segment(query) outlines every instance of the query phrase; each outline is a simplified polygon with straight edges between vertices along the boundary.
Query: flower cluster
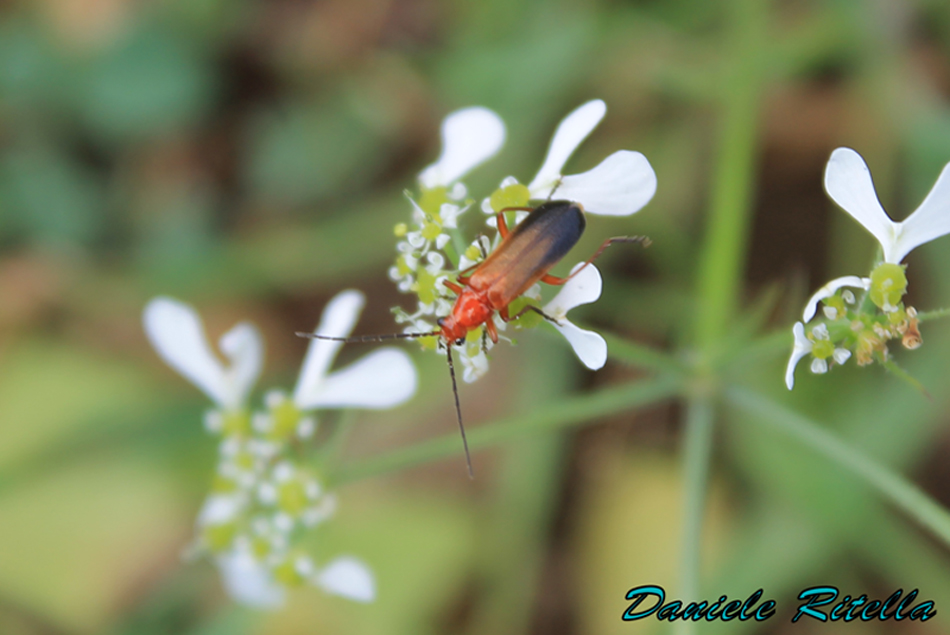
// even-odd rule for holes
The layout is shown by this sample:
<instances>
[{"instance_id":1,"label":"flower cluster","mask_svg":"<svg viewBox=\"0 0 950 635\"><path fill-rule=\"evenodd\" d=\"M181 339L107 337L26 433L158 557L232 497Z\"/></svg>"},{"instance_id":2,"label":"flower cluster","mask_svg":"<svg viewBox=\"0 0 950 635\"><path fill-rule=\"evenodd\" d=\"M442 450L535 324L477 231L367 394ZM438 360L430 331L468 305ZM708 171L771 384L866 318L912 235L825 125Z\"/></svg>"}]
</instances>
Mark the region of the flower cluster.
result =
<instances>
[{"instance_id":1,"label":"flower cluster","mask_svg":"<svg viewBox=\"0 0 950 635\"><path fill-rule=\"evenodd\" d=\"M389 273L401 291L416 294L419 303L413 313L394 308L397 321L406 325L405 332L433 332L436 318L450 314L456 297L444 284L481 262L500 242L495 215L506 208L528 207L531 203L556 197L582 204L587 213L618 216L633 214L649 202L656 190L656 176L646 158L638 152L617 151L587 173L563 176L562 169L579 144L594 130L606 113L606 105L597 99L577 108L559 124L541 168L527 186L512 176L503 179L498 188L476 206L488 216L484 224L493 239L483 234L472 240L464 238L458 229L458 217L476 205L461 180L472 169L498 153L506 137L504 122L492 111L477 106L451 113L442 124L442 153L437 161L420 172L418 196L407 193L413 211L412 224L399 223L395 228L398 256ZM557 297L541 309L559 320L555 327L564 334L583 363L593 370L602 367L606 360L606 343L600 335L578 328L566 320L567 311L578 305L595 301L600 295L601 279L596 267L590 266L566 284ZM488 371L487 351L493 346L483 327L470 332L464 345L458 348L465 382L473 382ZM529 303L541 307L541 287L535 284L509 307L514 316ZM537 313L531 312L510 323L514 329L532 328L543 321ZM527 211L510 212L509 227L521 221ZM437 348L437 338L421 338L424 347ZM493 316L497 331L506 331L506 324Z\"/></svg>"},{"instance_id":2,"label":"flower cluster","mask_svg":"<svg viewBox=\"0 0 950 635\"><path fill-rule=\"evenodd\" d=\"M334 408L386 409L408 400L416 390L416 372L406 353L396 348L380 348L340 371L328 372L342 343L312 339L292 395L274 390L265 396L263 410L252 412L247 405L249 395L263 367L263 344L258 331L248 323L237 324L220 339L220 349L229 364L222 364L208 343L200 317L192 307L167 297L154 298L144 310L144 330L161 358L210 397L215 405L205 416L206 429L220 438L218 462L211 490L197 518L197 538L190 552L210 554L219 568L227 591L238 602L261 608L281 606L288 588L310 583L328 592L366 603L375 597L374 577L366 565L355 558L343 555L320 567L299 545L301 534L332 517L338 504L334 494L325 490L316 467L304 464L291 448L314 437L318 422L314 410ZM317 331L340 337L350 334L365 301L358 291L343 291L327 305Z\"/></svg>"},{"instance_id":3,"label":"flower cluster","mask_svg":"<svg viewBox=\"0 0 950 635\"><path fill-rule=\"evenodd\" d=\"M932 190L918 208L903 222L893 222L879 203L868 167L858 153L848 148L839 148L833 152L826 168L824 182L826 191L835 202L870 232L881 245L883 261L875 266L868 277L847 276L830 281L810 298L803 312L802 320L793 326L794 346L786 371L786 386L793 389L795 367L802 358L811 356L810 370L815 373L826 373L833 364L843 364L853 356L860 366L875 362L889 363L888 342L898 338L906 349L917 349L921 344L917 311L903 302L908 283L902 259L913 249L950 232L950 163L945 167ZM812 324L820 302L823 318Z\"/></svg>"}]
</instances>

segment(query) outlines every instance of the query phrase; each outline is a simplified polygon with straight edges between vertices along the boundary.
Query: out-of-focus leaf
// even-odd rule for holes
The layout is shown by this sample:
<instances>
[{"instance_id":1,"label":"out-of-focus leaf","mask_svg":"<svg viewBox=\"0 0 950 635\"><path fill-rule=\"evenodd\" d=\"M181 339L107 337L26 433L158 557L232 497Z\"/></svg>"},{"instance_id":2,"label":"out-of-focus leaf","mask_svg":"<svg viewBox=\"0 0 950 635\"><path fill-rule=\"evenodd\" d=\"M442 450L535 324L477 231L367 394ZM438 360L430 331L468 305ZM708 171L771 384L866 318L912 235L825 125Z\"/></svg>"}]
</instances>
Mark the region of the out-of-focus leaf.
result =
<instances>
[{"instance_id":1,"label":"out-of-focus leaf","mask_svg":"<svg viewBox=\"0 0 950 635\"><path fill-rule=\"evenodd\" d=\"M263 199L284 204L296 205L328 195L344 185L350 185L370 176L380 163L379 139L371 126L343 102L339 101L324 105L298 104L281 111L267 113L261 116L251 139L246 161L248 176L257 195Z\"/></svg>"},{"instance_id":2,"label":"out-of-focus leaf","mask_svg":"<svg viewBox=\"0 0 950 635\"><path fill-rule=\"evenodd\" d=\"M0 155L0 218L7 217L5 224L41 240L85 241L95 237L104 219L104 204L103 193L95 175L59 149L43 144L35 144Z\"/></svg>"},{"instance_id":3,"label":"out-of-focus leaf","mask_svg":"<svg viewBox=\"0 0 950 635\"><path fill-rule=\"evenodd\" d=\"M0 361L0 466L24 460L64 435L74 434L82 425L93 425L100 420L119 421L142 415L157 399L143 378L127 365L83 349L38 342L24 342L5 351Z\"/></svg>"},{"instance_id":4,"label":"out-of-focus leaf","mask_svg":"<svg viewBox=\"0 0 950 635\"><path fill-rule=\"evenodd\" d=\"M154 29L134 32L91 62L84 76L78 97L80 108L90 126L106 139L167 134L196 121L208 106L213 93L215 80L205 58L194 48L177 36Z\"/></svg>"},{"instance_id":5,"label":"out-of-focus leaf","mask_svg":"<svg viewBox=\"0 0 950 635\"><path fill-rule=\"evenodd\" d=\"M9 108L15 109L18 115L27 118L35 114L31 109L48 105L61 95L64 87L69 86L69 79L65 64L59 59L40 33L24 20L7 19L0 23L0 115Z\"/></svg>"},{"instance_id":6,"label":"out-of-focus leaf","mask_svg":"<svg viewBox=\"0 0 950 635\"><path fill-rule=\"evenodd\" d=\"M0 499L0 544L6 545L0 563L0 593L69 631L99 632L110 620L115 606L128 597L135 585L167 568L178 566L178 550L191 524L190 511L176 496L167 475L138 460L87 462Z\"/></svg>"}]
</instances>

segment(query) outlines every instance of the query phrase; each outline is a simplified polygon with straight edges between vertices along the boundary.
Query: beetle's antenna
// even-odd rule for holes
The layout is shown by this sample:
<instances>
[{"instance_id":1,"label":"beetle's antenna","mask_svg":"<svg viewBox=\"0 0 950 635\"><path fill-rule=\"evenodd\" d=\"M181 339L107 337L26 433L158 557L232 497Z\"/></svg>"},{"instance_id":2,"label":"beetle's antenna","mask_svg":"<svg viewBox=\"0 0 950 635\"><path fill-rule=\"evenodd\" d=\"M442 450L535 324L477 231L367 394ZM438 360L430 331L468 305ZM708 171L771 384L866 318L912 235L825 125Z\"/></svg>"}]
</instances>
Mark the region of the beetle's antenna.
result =
<instances>
[{"instance_id":1,"label":"beetle's antenna","mask_svg":"<svg viewBox=\"0 0 950 635\"><path fill-rule=\"evenodd\" d=\"M365 343L376 342L394 339L409 339L442 335L440 330L435 332L413 333L403 333L376 335L369 335L346 337L329 336L306 332L296 332L297 337L342 342L347 343Z\"/></svg>"},{"instance_id":2,"label":"beetle's antenna","mask_svg":"<svg viewBox=\"0 0 950 635\"><path fill-rule=\"evenodd\" d=\"M455 373L453 360L451 350L452 346L451 343L446 343L447 360L451 378L458 422L465 452L468 471L470 479L474 479L474 473L466 435L463 423Z\"/></svg>"}]
</instances>

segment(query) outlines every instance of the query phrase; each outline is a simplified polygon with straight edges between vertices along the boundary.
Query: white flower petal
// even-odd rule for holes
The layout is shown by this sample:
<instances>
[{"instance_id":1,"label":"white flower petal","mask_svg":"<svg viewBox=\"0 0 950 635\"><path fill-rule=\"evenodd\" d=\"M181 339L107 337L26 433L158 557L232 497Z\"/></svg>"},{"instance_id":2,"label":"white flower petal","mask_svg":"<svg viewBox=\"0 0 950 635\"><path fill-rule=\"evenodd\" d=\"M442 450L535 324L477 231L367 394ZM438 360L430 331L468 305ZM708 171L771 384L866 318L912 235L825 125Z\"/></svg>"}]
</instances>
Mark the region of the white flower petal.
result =
<instances>
[{"instance_id":1,"label":"white flower petal","mask_svg":"<svg viewBox=\"0 0 950 635\"><path fill-rule=\"evenodd\" d=\"M836 348L833 352L833 357L836 363L840 365L845 363L852 355L851 351L843 348Z\"/></svg>"},{"instance_id":2,"label":"white flower petal","mask_svg":"<svg viewBox=\"0 0 950 635\"><path fill-rule=\"evenodd\" d=\"M285 590L274 579L270 571L249 552L241 548L218 557L217 562L226 591L236 602L260 609L275 609L283 605L285 598Z\"/></svg>"},{"instance_id":3,"label":"white flower petal","mask_svg":"<svg viewBox=\"0 0 950 635\"><path fill-rule=\"evenodd\" d=\"M353 600L366 603L373 601L376 595L375 583L373 574L365 564L355 558L345 556L337 558L333 561L313 578L314 583L329 593L338 595Z\"/></svg>"},{"instance_id":4,"label":"white flower petal","mask_svg":"<svg viewBox=\"0 0 950 635\"><path fill-rule=\"evenodd\" d=\"M419 177L421 184L428 189L452 184L471 170L497 153L504 143L506 134L504 123L496 113L484 107L469 107L450 114L444 119L442 126L442 151L438 160L423 170Z\"/></svg>"},{"instance_id":5,"label":"white flower petal","mask_svg":"<svg viewBox=\"0 0 950 635\"><path fill-rule=\"evenodd\" d=\"M560 323L552 325L561 332L571 345L575 353L583 364L591 370L598 370L605 365L607 357L607 344L603 337L595 332L582 329L567 320L562 320Z\"/></svg>"},{"instance_id":6,"label":"white flower petal","mask_svg":"<svg viewBox=\"0 0 950 635\"><path fill-rule=\"evenodd\" d=\"M553 317L561 319L573 308L580 305L592 303L600 297L602 290L602 277L595 265L590 264L582 271L565 283L559 292L544 308L544 312ZM584 263L579 263L571 269L571 275L578 270Z\"/></svg>"},{"instance_id":7,"label":"white flower petal","mask_svg":"<svg viewBox=\"0 0 950 635\"><path fill-rule=\"evenodd\" d=\"M231 403L232 394L229 389L225 368L212 351L206 338L203 325L197 312L188 305L167 297L159 297L150 301L144 310L143 321L146 334L156 351L168 364L209 396L214 402L223 407L235 407L241 404Z\"/></svg>"},{"instance_id":8,"label":"white flower petal","mask_svg":"<svg viewBox=\"0 0 950 635\"><path fill-rule=\"evenodd\" d=\"M380 348L350 365L331 374L311 390L299 392L295 397L295 403L302 408L341 408L352 407L372 409L390 408L407 400L415 393L417 382L416 371L408 355L403 350L392 348Z\"/></svg>"},{"instance_id":9,"label":"white flower petal","mask_svg":"<svg viewBox=\"0 0 950 635\"><path fill-rule=\"evenodd\" d=\"M845 276L831 281L826 284L810 297L803 312L803 322L807 323L814 317L819 302L834 295L840 288L844 287L861 288L866 290L870 288L871 281L870 278L862 278L855 276Z\"/></svg>"},{"instance_id":10,"label":"white flower petal","mask_svg":"<svg viewBox=\"0 0 950 635\"><path fill-rule=\"evenodd\" d=\"M826 167L824 181L826 191L835 202L870 232L882 245L885 261L896 263L900 260L894 258L898 226L888 216L878 200L869 169L861 156L851 148L837 148L832 154Z\"/></svg>"},{"instance_id":11,"label":"white flower petal","mask_svg":"<svg viewBox=\"0 0 950 635\"><path fill-rule=\"evenodd\" d=\"M638 152L622 150L611 155L590 171L581 174L565 176L555 194L559 198L581 203L586 211L593 214L622 216L634 214L649 202L655 193L657 185L656 175L645 156Z\"/></svg>"},{"instance_id":12,"label":"white flower petal","mask_svg":"<svg viewBox=\"0 0 950 635\"><path fill-rule=\"evenodd\" d=\"M487 373L489 369L489 362L487 356L483 351L479 350L477 354L472 356L460 351L459 356L461 365L463 369L462 376L463 381L467 383L473 383L479 379Z\"/></svg>"},{"instance_id":13,"label":"white flower petal","mask_svg":"<svg viewBox=\"0 0 950 635\"><path fill-rule=\"evenodd\" d=\"M894 246L892 256L894 260L887 261L898 263L912 250L918 246L950 233L950 163L942 171L936 183L928 195L915 212L899 225L896 242Z\"/></svg>"},{"instance_id":14,"label":"white flower petal","mask_svg":"<svg viewBox=\"0 0 950 635\"><path fill-rule=\"evenodd\" d=\"M224 495L218 494L209 496L204 503L198 516L197 523L200 526L219 525L234 521L243 510L246 499L240 495Z\"/></svg>"},{"instance_id":15,"label":"white flower petal","mask_svg":"<svg viewBox=\"0 0 950 635\"><path fill-rule=\"evenodd\" d=\"M804 326L802 322L796 322L793 328L794 343L792 352L786 369L785 382L788 389L792 391L794 384L794 371L798 362L812 351L812 343L805 335Z\"/></svg>"},{"instance_id":16,"label":"white flower petal","mask_svg":"<svg viewBox=\"0 0 950 635\"><path fill-rule=\"evenodd\" d=\"M563 166L577 147L599 123L606 113L606 106L602 100L593 100L581 106L562 120L555 133L543 165L528 187L533 198L538 199L547 198L560 179Z\"/></svg>"},{"instance_id":17,"label":"white flower petal","mask_svg":"<svg viewBox=\"0 0 950 635\"><path fill-rule=\"evenodd\" d=\"M231 393L230 398L235 406L244 403L261 373L263 367L264 351L263 341L257 329L249 323L244 322L237 325L222 336L219 341L219 346L221 350L228 358L232 365L226 372L227 380Z\"/></svg>"},{"instance_id":18,"label":"white flower petal","mask_svg":"<svg viewBox=\"0 0 950 635\"><path fill-rule=\"evenodd\" d=\"M812 360L810 367L811 372L815 374L825 374L828 370L828 364L826 360L822 359L816 358Z\"/></svg>"},{"instance_id":19,"label":"white flower petal","mask_svg":"<svg viewBox=\"0 0 950 635\"><path fill-rule=\"evenodd\" d=\"M300 407L312 400L311 395L320 392L328 369L343 343L334 341L312 339L308 348L294 394L293 401ZM357 321L365 301L363 294L355 290L348 290L340 293L329 302L324 310L319 324L314 332L323 335L338 337L347 337Z\"/></svg>"}]
</instances>

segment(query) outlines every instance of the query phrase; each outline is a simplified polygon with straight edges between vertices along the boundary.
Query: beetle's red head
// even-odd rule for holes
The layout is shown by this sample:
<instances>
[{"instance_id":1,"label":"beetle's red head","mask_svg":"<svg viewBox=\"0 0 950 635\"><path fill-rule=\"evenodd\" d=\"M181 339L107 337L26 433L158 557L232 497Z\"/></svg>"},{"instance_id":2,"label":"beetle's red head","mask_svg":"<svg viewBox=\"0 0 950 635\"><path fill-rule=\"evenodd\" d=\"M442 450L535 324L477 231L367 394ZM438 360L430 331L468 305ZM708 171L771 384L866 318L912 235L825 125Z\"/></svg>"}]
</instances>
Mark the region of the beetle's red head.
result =
<instances>
[{"instance_id":1,"label":"beetle's red head","mask_svg":"<svg viewBox=\"0 0 950 635\"><path fill-rule=\"evenodd\" d=\"M459 322L451 315L438 319L437 323L441 330L441 337L449 344L462 345L469 329L458 323Z\"/></svg>"}]
</instances>

